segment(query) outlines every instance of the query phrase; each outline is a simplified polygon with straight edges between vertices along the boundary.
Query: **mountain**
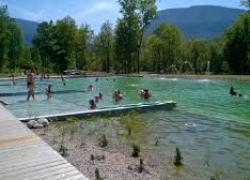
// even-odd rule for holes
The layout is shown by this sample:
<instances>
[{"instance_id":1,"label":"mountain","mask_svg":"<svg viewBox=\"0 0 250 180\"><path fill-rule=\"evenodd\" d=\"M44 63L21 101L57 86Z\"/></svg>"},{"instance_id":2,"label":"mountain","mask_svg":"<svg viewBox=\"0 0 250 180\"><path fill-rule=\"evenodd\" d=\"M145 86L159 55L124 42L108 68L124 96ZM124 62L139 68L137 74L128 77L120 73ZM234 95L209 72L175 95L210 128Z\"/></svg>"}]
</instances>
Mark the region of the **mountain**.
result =
<instances>
[{"instance_id":1,"label":"mountain","mask_svg":"<svg viewBox=\"0 0 250 180\"><path fill-rule=\"evenodd\" d=\"M235 9L217 6L212 6L209 5L205 6L193 6L189 8L170 9L166 10L159 11L158 17L154 20L153 20L146 33L146 35L150 35L161 23L169 23L175 25L180 28L186 38L198 37L208 39L219 36L229 27L234 23L239 16L239 15L245 11L240 9Z\"/></svg>"},{"instance_id":2,"label":"mountain","mask_svg":"<svg viewBox=\"0 0 250 180\"><path fill-rule=\"evenodd\" d=\"M15 18L14 19L17 25L22 31L25 43L28 45L31 45L32 43L32 39L34 35L35 35L37 31L38 23L36 22L26 20Z\"/></svg>"},{"instance_id":3,"label":"mountain","mask_svg":"<svg viewBox=\"0 0 250 180\"><path fill-rule=\"evenodd\" d=\"M188 8L170 9L159 11L158 17L154 20L153 20L146 33L146 35L150 35L161 23L169 23L175 25L180 28L186 38L196 37L205 38L207 39L220 36L225 30L233 24L240 14L244 12L244 10L228 8L217 6L195 6ZM36 33L36 31L38 24L37 22L15 18L16 23L21 29L23 33L25 41L27 45L32 45L32 38Z\"/></svg>"}]
</instances>

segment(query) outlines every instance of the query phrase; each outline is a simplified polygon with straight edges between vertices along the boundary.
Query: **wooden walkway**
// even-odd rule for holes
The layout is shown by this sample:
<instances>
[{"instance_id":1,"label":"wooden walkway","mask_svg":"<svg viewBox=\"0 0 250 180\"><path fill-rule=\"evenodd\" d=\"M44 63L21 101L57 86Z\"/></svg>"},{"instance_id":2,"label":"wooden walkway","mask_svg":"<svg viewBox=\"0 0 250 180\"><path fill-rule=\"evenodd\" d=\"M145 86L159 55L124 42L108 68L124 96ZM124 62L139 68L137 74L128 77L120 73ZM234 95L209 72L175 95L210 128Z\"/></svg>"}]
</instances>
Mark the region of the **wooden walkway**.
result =
<instances>
[{"instance_id":1,"label":"wooden walkway","mask_svg":"<svg viewBox=\"0 0 250 180\"><path fill-rule=\"evenodd\" d=\"M79 117L79 118L86 117L104 115L118 115L122 113L127 113L131 111L144 112L155 110L171 110L176 107L176 103L172 101L168 101L166 102L159 102L147 104L140 104L142 103L137 104L133 104L121 106L117 106L104 108L92 110L88 110L76 112L62 113L50 115L46 115L33 117L25 118L20 118L17 120L21 121L26 122L32 119L34 119L45 118L58 120L58 118Z\"/></svg>"},{"instance_id":2,"label":"wooden walkway","mask_svg":"<svg viewBox=\"0 0 250 180\"><path fill-rule=\"evenodd\" d=\"M74 167L69 163L60 155L18 120L1 105L0 106L0 180L87 180L87 178L82 174Z\"/></svg>"}]
</instances>

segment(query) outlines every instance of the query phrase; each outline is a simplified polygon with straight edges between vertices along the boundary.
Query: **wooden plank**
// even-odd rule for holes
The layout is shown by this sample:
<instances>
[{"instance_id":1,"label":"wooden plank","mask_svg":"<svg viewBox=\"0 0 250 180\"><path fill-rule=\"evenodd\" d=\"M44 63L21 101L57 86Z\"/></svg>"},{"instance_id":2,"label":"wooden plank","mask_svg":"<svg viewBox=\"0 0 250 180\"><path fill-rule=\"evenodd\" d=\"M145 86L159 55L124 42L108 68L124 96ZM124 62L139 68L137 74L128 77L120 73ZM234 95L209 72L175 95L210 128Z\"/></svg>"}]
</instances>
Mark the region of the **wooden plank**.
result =
<instances>
[{"instance_id":1,"label":"wooden plank","mask_svg":"<svg viewBox=\"0 0 250 180\"><path fill-rule=\"evenodd\" d=\"M87 180L87 178L61 156L47 144L25 126L6 109L0 104L0 168L0 180L37 180L48 179L73 180L78 179L83 180Z\"/></svg>"}]
</instances>

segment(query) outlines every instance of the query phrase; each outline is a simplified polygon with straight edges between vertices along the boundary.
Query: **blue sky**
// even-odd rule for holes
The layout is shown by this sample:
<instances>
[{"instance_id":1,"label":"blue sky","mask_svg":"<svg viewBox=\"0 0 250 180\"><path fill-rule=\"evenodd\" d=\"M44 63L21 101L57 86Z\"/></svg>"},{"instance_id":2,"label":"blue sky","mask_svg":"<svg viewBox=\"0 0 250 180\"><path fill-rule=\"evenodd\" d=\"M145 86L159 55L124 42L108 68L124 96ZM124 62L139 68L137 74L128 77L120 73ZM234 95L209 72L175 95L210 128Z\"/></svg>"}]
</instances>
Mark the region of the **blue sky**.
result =
<instances>
[{"instance_id":1,"label":"blue sky","mask_svg":"<svg viewBox=\"0 0 250 180\"><path fill-rule=\"evenodd\" d=\"M96 32L100 28L101 24L107 20L109 20L114 24L119 16L119 6L116 0L0 0L0 4L8 5L9 13L12 17L16 17L24 19L36 21L40 22L46 20L55 20L60 19L68 15L74 18L78 25L88 23ZM157 4L159 10L171 8L188 7L194 5L219 5L228 7L241 8L240 4L240 0L158 0Z\"/></svg>"}]
</instances>

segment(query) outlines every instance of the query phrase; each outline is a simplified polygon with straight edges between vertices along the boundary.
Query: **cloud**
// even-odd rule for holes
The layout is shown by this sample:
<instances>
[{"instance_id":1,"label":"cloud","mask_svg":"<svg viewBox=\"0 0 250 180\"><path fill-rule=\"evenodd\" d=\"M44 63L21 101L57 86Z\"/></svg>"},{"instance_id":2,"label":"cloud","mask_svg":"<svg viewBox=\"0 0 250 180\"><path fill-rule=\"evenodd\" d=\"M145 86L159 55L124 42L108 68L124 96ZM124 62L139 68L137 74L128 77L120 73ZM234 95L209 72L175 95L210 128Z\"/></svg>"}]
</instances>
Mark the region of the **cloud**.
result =
<instances>
[{"instance_id":1,"label":"cloud","mask_svg":"<svg viewBox=\"0 0 250 180\"><path fill-rule=\"evenodd\" d=\"M8 10L9 10L11 16L18 18L22 17L22 18L34 21L42 21L44 18L45 12L46 14L46 9L41 9L40 11L34 12L28 10L22 7L15 4L14 5L15 1L12 2L14 3L12 3L8 1L4 1L1 3L0 4L4 5L3 4L8 6Z\"/></svg>"},{"instance_id":2,"label":"cloud","mask_svg":"<svg viewBox=\"0 0 250 180\"><path fill-rule=\"evenodd\" d=\"M110 1L101 1L93 3L92 6L84 11L85 10L82 10L74 15L74 17L79 18L85 17L87 16L96 15L98 13L106 11L116 13L118 8L117 2L112 0L108 0Z\"/></svg>"}]
</instances>

